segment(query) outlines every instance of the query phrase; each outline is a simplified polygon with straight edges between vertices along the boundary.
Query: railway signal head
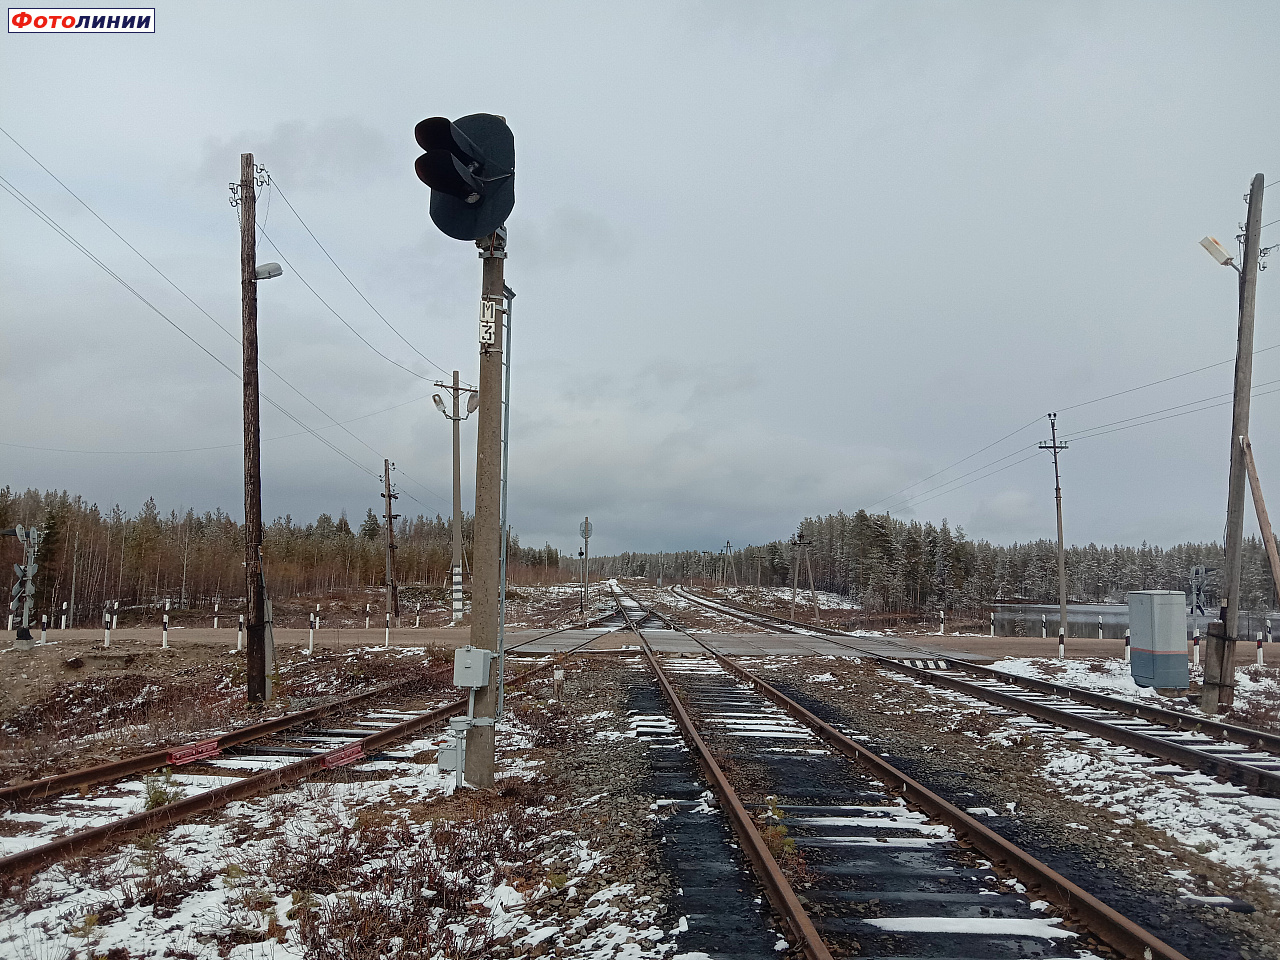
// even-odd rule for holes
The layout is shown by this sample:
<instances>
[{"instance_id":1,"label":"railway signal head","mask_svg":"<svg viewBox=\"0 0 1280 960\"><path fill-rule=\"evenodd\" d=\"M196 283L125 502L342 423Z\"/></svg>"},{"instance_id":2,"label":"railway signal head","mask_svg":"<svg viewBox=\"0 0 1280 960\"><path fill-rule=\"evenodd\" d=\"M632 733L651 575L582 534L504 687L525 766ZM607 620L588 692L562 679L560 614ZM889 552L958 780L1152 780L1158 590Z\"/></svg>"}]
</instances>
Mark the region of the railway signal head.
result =
<instances>
[{"instance_id":1,"label":"railway signal head","mask_svg":"<svg viewBox=\"0 0 1280 960\"><path fill-rule=\"evenodd\" d=\"M441 117L426 118L415 126L415 138L425 153L414 162L417 175L431 189L430 216L442 233L459 240L479 240L493 233L505 223L514 206L515 152L513 135L503 118L488 114L473 114L454 121Z\"/></svg>"}]
</instances>

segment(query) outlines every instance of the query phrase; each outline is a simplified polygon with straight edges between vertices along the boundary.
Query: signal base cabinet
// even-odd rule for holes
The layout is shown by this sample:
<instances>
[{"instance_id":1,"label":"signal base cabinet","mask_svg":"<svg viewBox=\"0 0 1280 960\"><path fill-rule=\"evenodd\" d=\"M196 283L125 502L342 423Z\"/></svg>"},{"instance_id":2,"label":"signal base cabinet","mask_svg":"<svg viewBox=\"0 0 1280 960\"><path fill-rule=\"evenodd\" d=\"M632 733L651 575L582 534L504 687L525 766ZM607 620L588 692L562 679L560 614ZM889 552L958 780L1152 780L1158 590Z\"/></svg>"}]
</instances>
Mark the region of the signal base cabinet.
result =
<instances>
[{"instance_id":1,"label":"signal base cabinet","mask_svg":"<svg viewBox=\"0 0 1280 960\"><path fill-rule=\"evenodd\" d=\"M1186 689L1189 685L1186 602L1183 591L1132 591L1127 596L1131 637L1131 674L1138 685L1148 687Z\"/></svg>"}]
</instances>

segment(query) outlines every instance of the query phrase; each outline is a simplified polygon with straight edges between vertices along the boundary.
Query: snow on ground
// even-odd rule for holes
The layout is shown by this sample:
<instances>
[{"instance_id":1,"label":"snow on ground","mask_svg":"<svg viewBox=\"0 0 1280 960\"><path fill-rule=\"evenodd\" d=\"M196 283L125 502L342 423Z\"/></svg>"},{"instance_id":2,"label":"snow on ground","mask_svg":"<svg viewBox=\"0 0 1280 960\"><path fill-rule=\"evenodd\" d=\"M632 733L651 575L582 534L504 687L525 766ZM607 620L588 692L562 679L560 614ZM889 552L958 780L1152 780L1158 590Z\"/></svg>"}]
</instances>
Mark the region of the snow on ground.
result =
<instances>
[{"instance_id":1,"label":"snow on ground","mask_svg":"<svg viewBox=\"0 0 1280 960\"><path fill-rule=\"evenodd\" d=\"M1139 686L1132 678L1129 664L1119 659L1101 658L1059 660L1055 658L1024 658L1006 657L993 664L994 668L1015 675L1065 684L1113 696L1142 701L1153 705L1195 714L1197 710L1185 700L1161 697L1153 688ZM1223 719L1238 721L1253 715L1263 715L1280 703L1280 672L1274 668L1236 667L1235 709L1232 716ZM1203 667L1197 665L1190 668L1190 682L1199 685L1203 679Z\"/></svg>"},{"instance_id":2,"label":"snow on ground","mask_svg":"<svg viewBox=\"0 0 1280 960\"><path fill-rule=\"evenodd\" d=\"M230 805L208 822L189 822L99 856L47 869L0 909L0 958L67 958L82 950L90 956L183 957L198 960L348 956L356 944L380 943L383 957L405 952L421 958L490 956L495 946L514 951L549 939L573 955L603 958L663 958L675 948L665 931L648 921L629 884L612 883L577 901L579 908L551 921L537 918L538 904L552 897L570 899L605 857L569 830L555 829L569 811L586 811L600 796L577 801L539 794L538 763L512 754L531 746L533 734L513 718L500 725L502 794L453 793L454 776L440 773L433 756L447 734L426 736L388 751L389 758L346 767L353 779L337 782L308 782L293 790Z\"/></svg>"},{"instance_id":3,"label":"snow on ground","mask_svg":"<svg viewBox=\"0 0 1280 960\"><path fill-rule=\"evenodd\" d=\"M1176 842L1225 866L1247 872L1280 893L1280 799L1255 796L1240 788L1174 765L1158 763L1126 747L1076 733L1071 733L1022 715L1014 715L964 694L903 679L933 696L913 700L908 707L913 713L933 711L955 717L955 711L945 701L990 714L995 722L988 733L970 732L990 747L1040 753L1045 759L1038 774L1053 785L1062 795L1131 820L1141 820L1169 835ZM1091 688L1117 693L1123 692L1124 677L1090 671L1087 661L1066 661L1073 666L1071 677L1091 678ZM1026 674L1067 681L1061 673L1051 677L1037 671L1036 661L1028 660L1013 664ZM997 665L1012 672L1009 659ZM1041 662L1058 665L1057 659ZM1115 830L1118 841L1123 830Z\"/></svg>"},{"instance_id":4,"label":"snow on ground","mask_svg":"<svg viewBox=\"0 0 1280 960\"><path fill-rule=\"evenodd\" d=\"M790 605L792 598L792 591L790 587L730 587L722 593L726 598L739 602L755 603L762 595L780 604ZM797 601L812 608L814 595L822 609L837 609L856 610L861 609L861 605L855 603L849 598L842 595L826 591L816 591L812 593L800 586L796 592Z\"/></svg>"}]
</instances>

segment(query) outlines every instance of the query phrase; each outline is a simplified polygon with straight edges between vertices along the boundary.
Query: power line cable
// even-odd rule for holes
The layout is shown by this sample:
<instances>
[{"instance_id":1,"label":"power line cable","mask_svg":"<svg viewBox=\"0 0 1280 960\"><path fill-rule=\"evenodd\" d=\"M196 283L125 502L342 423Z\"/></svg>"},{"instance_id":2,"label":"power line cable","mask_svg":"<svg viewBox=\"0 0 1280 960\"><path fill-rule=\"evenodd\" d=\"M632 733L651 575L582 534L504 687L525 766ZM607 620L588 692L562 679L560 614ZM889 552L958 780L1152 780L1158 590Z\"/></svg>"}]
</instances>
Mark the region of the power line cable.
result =
<instances>
[{"instance_id":1,"label":"power line cable","mask_svg":"<svg viewBox=\"0 0 1280 960\"><path fill-rule=\"evenodd\" d=\"M268 233L258 224L257 229L279 257L283 260L293 273L327 310L331 313L366 346L380 357L400 369L419 379L434 383L431 377L422 375L400 363L377 348L349 323L306 279L283 253Z\"/></svg>"},{"instance_id":2,"label":"power line cable","mask_svg":"<svg viewBox=\"0 0 1280 960\"><path fill-rule=\"evenodd\" d=\"M242 440L234 443L194 447L153 450L83 449L46 447L0 441L0 445L46 452L53 452L83 455L166 455L209 451L242 447ZM426 395L334 424L321 426L317 430L327 429L331 426L340 426L371 418L401 407L427 399ZM300 431L287 434L263 438L263 442L271 442L309 435L310 431Z\"/></svg>"},{"instance_id":3,"label":"power line cable","mask_svg":"<svg viewBox=\"0 0 1280 960\"><path fill-rule=\"evenodd\" d=\"M972 479L950 490L946 490L925 498L911 502L907 505L913 508L966 486L1005 471L1040 456L1039 450L1019 460L983 475Z\"/></svg>"},{"instance_id":4,"label":"power line cable","mask_svg":"<svg viewBox=\"0 0 1280 960\"><path fill-rule=\"evenodd\" d=\"M229 330L224 326L203 307L187 294L182 288L123 236L103 218L83 199L36 157L22 144L18 141L6 130L0 126L0 131L31 160L56 182L117 238L164 280L176 291L220 330L238 345L242 342L236 334ZM311 399L267 362L260 359L261 365L269 371L296 394L328 419L335 425L344 426L344 431L354 439L363 445L377 456L382 457L383 455L350 430L346 430L344 425L339 423L335 418ZM38 215L45 219L48 224L53 227L72 243L76 245L88 256L100 266L142 299L133 288L128 286L118 275L108 269L103 262L88 253L87 249L74 240L68 233L58 226L49 218L45 217L41 211ZM305 430L310 431L310 427L303 423L291 414L286 411L276 403L260 391L260 394L273 406L285 413L290 419L302 426ZM410 480L431 495L448 503L446 499L435 491L415 480ZM268 193L267 202L263 222L264 226L269 213L270 203L270 193ZM188 334L166 317L164 318L182 332L186 336L194 341ZM23 201L30 203L29 209L36 213L37 208L35 207L34 202L28 201ZM236 376L240 379L240 375L226 365L227 364L221 364ZM340 452L325 440L317 435L317 439L320 439L337 452ZM143 301L156 310L156 308L144 299ZM371 475L380 476L372 471L368 471ZM350 460L345 453L339 454ZM417 500L411 494L407 494L412 499ZM386 409L394 409L400 404ZM281 191L282 199L287 200ZM210 352L205 350L206 353Z\"/></svg>"},{"instance_id":5,"label":"power line cable","mask_svg":"<svg viewBox=\"0 0 1280 960\"><path fill-rule=\"evenodd\" d=\"M1236 363L1235 357L1161 379L1072 405L1057 408L1058 413L1077 409L1154 386L1163 384L1221 366ZM1267 347L1258 349L1253 352L1254 357L1272 350L1280 349L1280 344L1274 344Z\"/></svg>"},{"instance_id":6,"label":"power line cable","mask_svg":"<svg viewBox=\"0 0 1280 960\"><path fill-rule=\"evenodd\" d=\"M963 463L1020 433L1039 422L1041 418L1036 419L992 442L929 476L906 487L893 494L881 498L870 505L867 509L873 508L879 504L889 502L887 509L894 509L892 502L911 489L945 473ZM1172 381L1220 366L1235 363L1234 358L1211 364L1114 393L1072 405L1058 408L1059 412L1077 409ZM896 508L901 509L909 504L918 497L939 489L954 481L953 480L905 498ZM1280 344L1273 345L1255 350L1253 356L1280 349ZM976 471L971 471L956 478L957 480L970 475ZM1008 456L1016 456L1018 450ZM1001 462L997 460L988 465ZM974 468L980 470L985 468Z\"/></svg>"},{"instance_id":7,"label":"power line cable","mask_svg":"<svg viewBox=\"0 0 1280 960\"><path fill-rule=\"evenodd\" d=\"M1145 421L1117 427L1082 436L1073 437L1074 442L1142 426L1225 406L1231 405L1234 400L1222 400L1222 401L1182 412ZM1271 390L1252 392L1250 397L1254 399L1280 392L1280 386ZM1278 381L1269 381L1273 383Z\"/></svg>"},{"instance_id":8,"label":"power line cable","mask_svg":"<svg viewBox=\"0 0 1280 960\"><path fill-rule=\"evenodd\" d=\"M1144 414L1092 426L1093 427L1079 429L1068 435L1064 435L1063 440L1069 440L1074 439L1084 434L1119 424L1140 420L1160 414L1232 396L1234 392L1228 392L1164 408ZM1280 382L1280 380L1271 380L1253 385L1252 390Z\"/></svg>"},{"instance_id":9,"label":"power line cable","mask_svg":"<svg viewBox=\"0 0 1280 960\"><path fill-rule=\"evenodd\" d=\"M4 177L0 175L0 186L95 264L215 362L238 380L242 380L242 374L231 367L173 320L79 241ZM325 438L316 433L307 425L262 391L259 395L273 407L304 430L310 433L344 459L361 471L375 477L381 476L360 464Z\"/></svg>"},{"instance_id":10,"label":"power line cable","mask_svg":"<svg viewBox=\"0 0 1280 960\"><path fill-rule=\"evenodd\" d=\"M930 494L950 492L947 488L972 475L1009 459L1038 446L1038 442L1033 442L1006 455L981 465L959 476L907 497L895 506L892 504L885 509L903 509L913 505L922 497L934 498ZM959 484L963 486L968 484Z\"/></svg>"},{"instance_id":11,"label":"power line cable","mask_svg":"<svg viewBox=\"0 0 1280 960\"><path fill-rule=\"evenodd\" d=\"M910 485L895 493L882 498L874 502L867 509L874 507L881 503L894 500L903 493L940 475L1004 441L1038 423L1041 418L1037 417L1036 419L1009 433L995 441L925 478Z\"/></svg>"},{"instance_id":12,"label":"power line cable","mask_svg":"<svg viewBox=\"0 0 1280 960\"><path fill-rule=\"evenodd\" d=\"M411 350L427 363L447 377L450 373L419 350L396 328L354 283L349 276L336 261L289 200L274 178L271 184L305 230L329 261L348 284L383 323Z\"/></svg>"},{"instance_id":13,"label":"power line cable","mask_svg":"<svg viewBox=\"0 0 1280 960\"><path fill-rule=\"evenodd\" d=\"M1184 404L1149 413L1128 420L1141 420L1141 422L1115 421L1110 424L1102 424L1069 436L1072 443L1112 433L1135 428L1230 405L1234 400L1219 400L1224 396L1232 396L1232 394L1224 394L1191 403L1205 405L1164 416L1155 415L1190 405ZM1029 446L977 468L969 473L906 499L897 509L913 508L1027 461L1039 454L1035 454L963 483L953 486L958 481L1027 450ZM1257 398L1280 392L1280 386L1270 390L1255 390L1250 397ZM1280 383L1280 379L1261 383L1259 387ZM1100 429L1104 427L1115 427L1112 429ZM1221 402L1210 403L1213 399Z\"/></svg>"}]
</instances>

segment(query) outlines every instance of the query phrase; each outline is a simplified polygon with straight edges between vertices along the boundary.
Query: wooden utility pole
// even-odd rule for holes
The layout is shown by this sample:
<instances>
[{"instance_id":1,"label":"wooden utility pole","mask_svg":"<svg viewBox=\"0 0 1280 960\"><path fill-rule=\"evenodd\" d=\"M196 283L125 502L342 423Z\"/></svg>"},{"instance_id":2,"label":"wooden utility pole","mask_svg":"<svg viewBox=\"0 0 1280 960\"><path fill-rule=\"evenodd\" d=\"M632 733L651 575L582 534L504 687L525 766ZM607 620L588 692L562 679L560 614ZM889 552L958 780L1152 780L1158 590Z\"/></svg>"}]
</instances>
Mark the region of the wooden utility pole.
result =
<instances>
[{"instance_id":1,"label":"wooden utility pole","mask_svg":"<svg viewBox=\"0 0 1280 960\"><path fill-rule=\"evenodd\" d=\"M1067 589L1065 569L1065 555L1062 510L1062 500L1058 453L1068 448L1066 443L1059 443L1056 439L1056 413L1049 413L1048 417L1051 425L1051 442L1039 444L1040 449L1052 450L1055 472L1055 492L1057 519L1057 539L1058 543L1057 556L1059 588L1060 621L1059 634L1059 658L1065 658L1065 642L1067 627Z\"/></svg>"},{"instance_id":2,"label":"wooden utility pole","mask_svg":"<svg viewBox=\"0 0 1280 960\"><path fill-rule=\"evenodd\" d=\"M1229 451L1230 463L1224 566L1225 595L1220 620L1211 623L1208 629L1201 710L1215 714L1220 706L1230 706L1234 699L1234 653L1238 627L1246 474L1243 440L1248 437L1254 334L1254 320L1264 184L1265 178L1260 172L1253 179L1249 195L1242 264L1239 271L1238 351L1236 360L1232 426Z\"/></svg>"},{"instance_id":3,"label":"wooden utility pole","mask_svg":"<svg viewBox=\"0 0 1280 960\"><path fill-rule=\"evenodd\" d=\"M400 515L393 513L393 501L398 498L398 494L392 492L390 480L390 471L393 466L388 459L384 459L384 491L382 495L385 501L385 515L387 530L386 557L386 613L398 621L400 616L398 600L398 590L396 581L394 553L396 549L394 537L394 522Z\"/></svg>"},{"instance_id":4,"label":"wooden utility pole","mask_svg":"<svg viewBox=\"0 0 1280 960\"><path fill-rule=\"evenodd\" d=\"M795 620L796 614L798 583L798 577L801 558L804 557L804 551L806 544L803 533L799 533L795 541L795 550L792 560L792 591L791 614L790 619ZM812 576L810 571L810 581L812 590Z\"/></svg>"},{"instance_id":5,"label":"wooden utility pole","mask_svg":"<svg viewBox=\"0 0 1280 960\"><path fill-rule=\"evenodd\" d=\"M473 585L471 645L498 652L501 532L501 490L504 294L505 228L501 229L476 242L483 265L480 332L479 417L477 436L476 504L473 525L472 575ZM469 785L483 789L493 787L495 768L495 734L493 724L496 706L497 682L495 662L487 685L476 690L473 725L468 729L465 754L465 779Z\"/></svg>"},{"instance_id":6,"label":"wooden utility pole","mask_svg":"<svg viewBox=\"0 0 1280 960\"><path fill-rule=\"evenodd\" d=\"M256 207L254 157L251 153L242 154L238 197L241 229L242 321L245 530L247 694L250 703L264 703L268 698L267 683L266 619L261 559L262 531L259 386L257 330L256 249Z\"/></svg>"},{"instance_id":7,"label":"wooden utility pole","mask_svg":"<svg viewBox=\"0 0 1280 960\"><path fill-rule=\"evenodd\" d=\"M1265 504L1249 439L1245 437L1242 442L1246 468L1261 534L1272 574L1273 586L1278 597L1280 597L1280 555Z\"/></svg>"}]
</instances>

